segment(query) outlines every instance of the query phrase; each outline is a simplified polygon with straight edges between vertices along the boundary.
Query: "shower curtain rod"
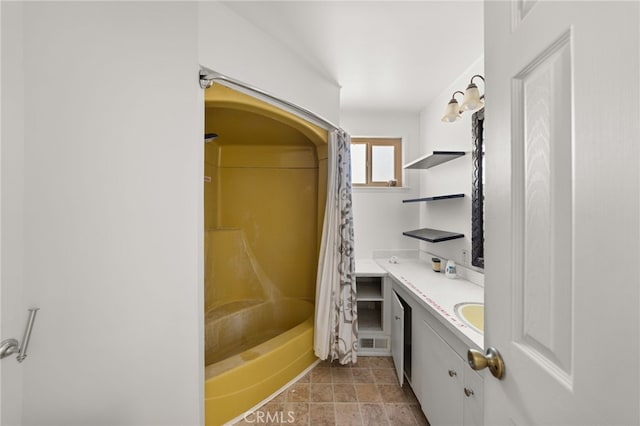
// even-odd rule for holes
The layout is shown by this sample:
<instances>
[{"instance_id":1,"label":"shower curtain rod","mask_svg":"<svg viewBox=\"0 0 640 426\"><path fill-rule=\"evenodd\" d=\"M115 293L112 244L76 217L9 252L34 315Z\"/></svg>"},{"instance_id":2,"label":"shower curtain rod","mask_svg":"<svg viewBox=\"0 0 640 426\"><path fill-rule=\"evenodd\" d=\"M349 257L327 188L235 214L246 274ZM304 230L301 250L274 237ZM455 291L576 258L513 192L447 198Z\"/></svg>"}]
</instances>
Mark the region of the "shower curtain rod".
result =
<instances>
[{"instance_id":1,"label":"shower curtain rod","mask_svg":"<svg viewBox=\"0 0 640 426\"><path fill-rule=\"evenodd\" d=\"M314 113L307 109L290 102L277 97L255 87L212 70L201 65L199 74L200 86L204 89L209 88L216 81L224 85L230 86L233 88L241 88L252 93L260 96L287 108L298 115L315 122L330 130L343 131L339 127L328 120Z\"/></svg>"}]
</instances>

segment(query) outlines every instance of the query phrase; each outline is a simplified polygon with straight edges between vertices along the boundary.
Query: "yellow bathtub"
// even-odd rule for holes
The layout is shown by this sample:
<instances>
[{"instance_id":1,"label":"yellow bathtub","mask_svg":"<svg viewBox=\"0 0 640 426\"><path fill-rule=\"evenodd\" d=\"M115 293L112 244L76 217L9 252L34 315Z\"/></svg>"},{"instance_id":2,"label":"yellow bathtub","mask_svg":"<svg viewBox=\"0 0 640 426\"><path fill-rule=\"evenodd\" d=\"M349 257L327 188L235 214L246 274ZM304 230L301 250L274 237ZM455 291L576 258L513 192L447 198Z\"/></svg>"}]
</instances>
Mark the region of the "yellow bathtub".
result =
<instances>
[{"instance_id":1,"label":"yellow bathtub","mask_svg":"<svg viewBox=\"0 0 640 426\"><path fill-rule=\"evenodd\" d=\"M205 328L206 337L205 358L207 365L205 369L205 420L207 425L220 425L240 415L271 395L306 369L317 359L313 352L313 304L307 301L292 299L282 299L268 302L239 304L236 311L229 307L207 313Z\"/></svg>"}]
</instances>

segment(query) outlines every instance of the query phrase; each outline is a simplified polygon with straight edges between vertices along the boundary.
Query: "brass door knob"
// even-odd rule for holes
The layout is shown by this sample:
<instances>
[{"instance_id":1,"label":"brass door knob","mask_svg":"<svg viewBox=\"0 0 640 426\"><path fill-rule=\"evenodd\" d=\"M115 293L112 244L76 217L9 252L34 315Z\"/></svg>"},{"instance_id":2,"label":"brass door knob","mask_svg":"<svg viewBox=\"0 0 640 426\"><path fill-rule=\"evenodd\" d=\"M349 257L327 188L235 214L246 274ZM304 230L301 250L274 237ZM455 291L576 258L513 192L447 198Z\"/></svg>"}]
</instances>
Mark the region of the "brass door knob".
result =
<instances>
[{"instance_id":1,"label":"brass door knob","mask_svg":"<svg viewBox=\"0 0 640 426\"><path fill-rule=\"evenodd\" d=\"M474 349L469 349L467 354L468 364L474 370L481 370L488 366L493 376L500 380L504 376L505 366L502 358L499 352L494 348L490 347L486 350L486 354L483 353Z\"/></svg>"}]
</instances>

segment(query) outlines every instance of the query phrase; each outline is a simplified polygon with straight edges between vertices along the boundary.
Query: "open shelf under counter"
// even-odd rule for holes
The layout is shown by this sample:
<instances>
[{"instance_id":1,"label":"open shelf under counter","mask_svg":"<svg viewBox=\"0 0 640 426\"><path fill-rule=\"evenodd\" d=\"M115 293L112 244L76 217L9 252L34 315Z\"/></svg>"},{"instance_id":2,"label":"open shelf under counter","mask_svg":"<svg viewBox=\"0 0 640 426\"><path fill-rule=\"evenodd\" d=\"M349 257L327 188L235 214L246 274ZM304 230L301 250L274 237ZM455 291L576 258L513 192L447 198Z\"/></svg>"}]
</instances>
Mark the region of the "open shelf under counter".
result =
<instances>
[{"instance_id":1,"label":"open shelf under counter","mask_svg":"<svg viewBox=\"0 0 640 426\"><path fill-rule=\"evenodd\" d=\"M385 299L379 289L377 290L373 288L369 288L363 287L365 288L359 286L357 290L357 301L381 301Z\"/></svg>"},{"instance_id":2,"label":"open shelf under counter","mask_svg":"<svg viewBox=\"0 0 640 426\"><path fill-rule=\"evenodd\" d=\"M464 238L464 234L445 231L432 229L428 228L424 228L415 230L403 232L403 235L414 238L429 242L436 243L455 239Z\"/></svg>"},{"instance_id":3,"label":"open shelf under counter","mask_svg":"<svg viewBox=\"0 0 640 426\"><path fill-rule=\"evenodd\" d=\"M358 329L362 331L370 331L368 332L377 331L382 332L383 330L382 301L359 301L357 302L358 316Z\"/></svg>"},{"instance_id":4,"label":"open shelf under counter","mask_svg":"<svg viewBox=\"0 0 640 426\"><path fill-rule=\"evenodd\" d=\"M404 169L427 169L443 163L465 155L465 151L434 151L433 153L419 158L403 166Z\"/></svg>"},{"instance_id":5,"label":"open shelf under counter","mask_svg":"<svg viewBox=\"0 0 640 426\"><path fill-rule=\"evenodd\" d=\"M380 301L384 300L383 287L383 281L382 277L366 277L358 276L356 279L356 292L358 301Z\"/></svg>"},{"instance_id":6,"label":"open shelf under counter","mask_svg":"<svg viewBox=\"0 0 640 426\"><path fill-rule=\"evenodd\" d=\"M436 201L443 200L461 198L465 197L464 193L459 193L457 194L443 195L437 196L417 198L415 199L407 199L403 200L403 203L424 202Z\"/></svg>"}]
</instances>

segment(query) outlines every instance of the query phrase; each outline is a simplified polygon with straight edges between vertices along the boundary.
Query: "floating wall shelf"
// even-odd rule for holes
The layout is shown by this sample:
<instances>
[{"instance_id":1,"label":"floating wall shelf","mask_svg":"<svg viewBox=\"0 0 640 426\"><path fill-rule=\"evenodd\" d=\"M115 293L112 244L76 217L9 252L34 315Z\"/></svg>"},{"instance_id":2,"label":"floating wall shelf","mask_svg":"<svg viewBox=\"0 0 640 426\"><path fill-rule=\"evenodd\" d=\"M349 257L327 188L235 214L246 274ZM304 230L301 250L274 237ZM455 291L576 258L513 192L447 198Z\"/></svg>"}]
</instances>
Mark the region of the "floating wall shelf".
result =
<instances>
[{"instance_id":1,"label":"floating wall shelf","mask_svg":"<svg viewBox=\"0 0 640 426\"><path fill-rule=\"evenodd\" d=\"M464 197L464 193L460 193L458 194L444 195L438 196L428 197L413 199L409 199L403 200L403 203L421 202L425 202L442 200L449 199L462 198Z\"/></svg>"},{"instance_id":2,"label":"floating wall shelf","mask_svg":"<svg viewBox=\"0 0 640 426\"><path fill-rule=\"evenodd\" d=\"M414 238L429 242L436 243L455 239L464 238L464 234L456 233L445 231L438 230L427 228L420 229L411 231L403 232L403 235Z\"/></svg>"},{"instance_id":3,"label":"floating wall shelf","mask_svg":"<svg viewBox=\"0 0 640 426\"><path fill-rule=\"evenodd\" d=\"M465 151L434 151L433 153L422 157L414 161L403 166L403 168L408 169L427 169L448 161L458 158L465 155Z\"/></svg>"}]
</instances>

